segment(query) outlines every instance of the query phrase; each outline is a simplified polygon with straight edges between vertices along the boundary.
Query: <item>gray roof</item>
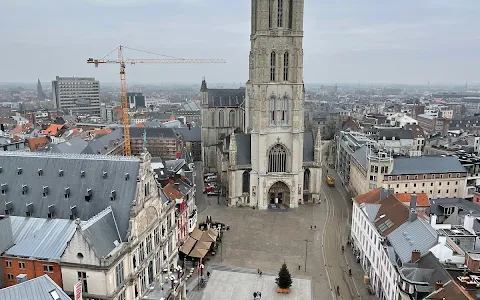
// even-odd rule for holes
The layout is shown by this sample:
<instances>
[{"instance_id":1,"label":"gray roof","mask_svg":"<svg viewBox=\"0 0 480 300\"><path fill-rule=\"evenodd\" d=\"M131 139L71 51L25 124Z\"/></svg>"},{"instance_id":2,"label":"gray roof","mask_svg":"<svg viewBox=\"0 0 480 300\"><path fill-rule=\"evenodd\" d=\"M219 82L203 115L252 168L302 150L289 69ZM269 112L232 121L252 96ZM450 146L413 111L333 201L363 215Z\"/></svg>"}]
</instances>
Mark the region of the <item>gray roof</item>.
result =
<instances>
[{"instance_id":1,"label":"gray roof","mask_svg":"<svg viewBox=\"0 0 480 300\"><path fill-rule=\"evenodd\" d=\"M51 148L50 152L53 153L63 153L78 154L83 152L85 148L88 144L86 141L79 137L75 137L67 141L57 144L56 144Z\"/></svg>"},{"instance_id":2,"label":"gray roof","mask_svg":"<svg viewBox=\"0 0 480 300\"><path fill-rule=\"evenodd\" d=\"M162 203L168 203L170 200L165 194L163 190L164 189L159 189L160 195L160 197L162 201Z\"/></svg>"},{"instance_id":3,"label":"gray roof","mask_svg":"<svg viewBox=\"0 0 480 300\"><path fill-rule=\"evenodd\" d=\"M251 134L239 133L235 135L237 147L237 164L240 165L246 165L251 164Z\"/></svg>"},{"instance_id":4,"label":"gray roof","mask_svg":"<svg viewBox=\"0 0 480 300\"><path fill-rule=\"evenodd\" d=\"M391 140L392 138L399 139L413 139L413 135L412 131L403 129L404 128L379 128L377 132L378 138L380 140L385 138L387 140Z\"/></svg>"},{"instance_id":5,"label":"gray roof","mask_svg":"<svg viewBox=\"0 0 480 300\"><path fill-rule=\"evenodd\" d=\"M305 132L304 134L303 157L303 162L313 162L314 160L314 137L312 132Z\"/></svg>"},{"instance_id":6,"label":"gray roof","mask_svg":"<svg viewBox=\"0 0 480 300\"><path fill-rule=\"evenodd\" d=\"M373 204L365 203L364 210L369 220L369 221L373 223L380 208L381 204Z\"/></svg>"},{"instance_id":7,"label":"gray roof","mask_svg":"<svg viewBox=\"0 0 480 300\"><path fill-rule=\"evenodd\" d=\"M461 198L438 198L436 199L431 199L430 202L431 203L430 208L430 213L439 216L444 216L444 207L456 207L459 209L458 214L466 214L470 213L473 215L480 215L480 206L479 206L471 201L466 200Z\"/></svg>"},{"instance_id":8,"label":"gray roof","mask_svg":"<svg viewBox=\"0 0 480 300\"><path fill-rule=\"evenodd\" d=\"M0 211L5 211L7 203L11 208L10 214L17 216L26 216L27 204L33 204L32 216L46 218L49 212L49 206L53 204L54 218L69 219L71 215L71 208L76 206L76 216L82 220L88 220L109 206L112 206L122 238L126 236L129 225L129 214L135 195L140 162L138 158L130 157L36 153L16 152L0 152L0 184L6 184L7 190L5 195L0 195ZM85 196L89 188L92 194L90 201L86 201ZM109 197L114 189L116 193L116 199L112 202ZM48 193L43 197L44 187L47 187ZM69 196L65 198L66 188L69 188ZM22 191L24 184L26 191L23 196ZM60 177L60 170L64 172ZM84 170L84 177L80 174ZM42 175L38 176L41 169Z\"/></svg>"},{"instance_id":9,"label":"gray roof","mask_svg":"<svg viewBox=\"0 0 480 300\"><path fill-rule=\"evenodd\" d=\"M237 89L208 89L208 99L209 107L224 107L226 106L231 107L235 107L240 106L243 104L245 96L245 88L241 88Z\"/></svg>"},{"instance_id":10,"label":"gray roof","mask_svg":"<svg viewBox=\"0 0 480 300\"><path fill-rule=\"evenodd\" d=\"M37 224L36 218L32 218L11 216L11 224L17 223L15 227L23 226L31 229L29 233L20 240L14 235L15 245L6 251L6 254L12 256L33 257L41 259L50 259L55 260L60 258L73 235L75 231L75 225L74 221L66 219L42 219L46 221L39 227L33 227L27 223Z\"/></svg>"},{"instance_id":11,"label":"gray roof","mask_svg":"<svg viewBox=\"0 0 480 300\"><path fill-rule=\"evenodd\" d=\"M184 103L183 110L188 111L200 111L201 109L200 102L198 101L192 101L185 104Z\"/></svg>"},{"instance_id":12,"label":"gray roof","mask_svg":"<svg viewBox=\"0 0 480 300\"><path fill-rule=\"evenodd\" d=\"M164 120L170 120L172 113L168 112L148 112L147 116L148 116L149 119Z\"/></svg>"},{"instance_id":13,"label":"gray roof","mask_svg":"<svg viewBox=\"0 0 480 300\"><path fill-rule=\"evenodd\" d=\"M88 144L85 148L81 153L84 154L103 154L107 152L114 147L119 143L123 141L123 128L118 128L107 134L99 136L98 135L92 140Z\"/></svg>"},{"instance_id":14,"label":"gray roof","mask_svg":"<svg viewBox=\"0 0 480 300\"><path fill-rule=\"evenodd\" d=\"M172 128L154 127L156 128L147 127L143 128L137 127L131 127L130 130L131 137L137 139L142 139L144 131L146 131L147 139L156 138L172 138L176 139L176 134L174 129Z\"/></svg>"},{"instance_id":15,"label":"gray roof","mask_svg":"<svg viewBox=\"0 0 480 300\"><path fill-rule=\"evenodd\" d=\"M107 207L107 208L86 222L81 223L81 228L83 232L84 237L89 241L95 252L100 258L105 258L116 246L115 241L121 244L122 240L119 234L116 222L111 207Z\"/></svg>"},{"instance_id":16,"label":"gray roof","mask_svg":"<svg viewBox=\"0 0 480 300\"><path fill-rule=\"evenodd\" d=\"M8 287L0 290L0 299L5 300L52 300L53 298L49 292L56 291L59 297L59 300L72 300L48 275L43 275L43 276L31 279L25 282Z\"/></svg>"},{"instance_id":17,"label":"gray roof","mask_svg":"<svg viewBox=\"0 0 480 300\"><path fill-rule=\"evenodd\" d=\"M419 250L422 255L426 254L430 249L438 243L438 233L425 221L417 217L414 222L407 221L390 233L387 237L391 244L394 248L396 253L402 262L403 263L408 263L411 259L412 250Z\"/></svg>"},{"instance_id":18,"label":"gray roof","mask_svg":"<svg viewBox=\"0 0 480 300\"><path fill-rule=\"evenodd\" d=\"M392 172L388 175L420 174L451 173L467 173L466 169L462 166L457 157L451 156L421 156L419 157L400 157L394 158L394 164Z\"/></svg>"},{"instance_id":19,"label":"gray roof","mask_svg":"<svg viewBox=\"0 0 480 300\"><path fill-rule=\"evenodd\" d=\"M363 146L356 150L353 154L353 158L357 160L361 165L364 168L366 168L367 164L367 160L366 156L367 152L367 147L368 146L364 145Z\"/></svg>"},{"instance_id":20,"label":"gray roof","mask_svg":"<svg viewBox=\"0 0 480 300\"><path fill-rule=\"evenodd\" d=\"M175 132L180 135L182 136L184 141L193 142L201 142L201 127L191 127L190 129L186 128L175 128Z\"/></svg>"}]
</instances>

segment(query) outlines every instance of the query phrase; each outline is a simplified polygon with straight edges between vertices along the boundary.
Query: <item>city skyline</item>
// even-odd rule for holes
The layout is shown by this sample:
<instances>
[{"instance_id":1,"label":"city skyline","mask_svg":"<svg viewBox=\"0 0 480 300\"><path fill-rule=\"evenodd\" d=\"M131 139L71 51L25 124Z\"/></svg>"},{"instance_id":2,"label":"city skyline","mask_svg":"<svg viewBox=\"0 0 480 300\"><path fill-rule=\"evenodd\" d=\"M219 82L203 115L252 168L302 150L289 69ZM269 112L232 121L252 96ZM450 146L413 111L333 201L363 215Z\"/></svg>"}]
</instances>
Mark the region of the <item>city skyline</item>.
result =
<instances>
[{"instance_id":1,"label":"city skyline","mask_svg":"<svg viewBox=\"0 0 480 300\"><path fill-rule=\"evenodd\" d=\"M120 44L170 56L189 58L221 58L227 60L227 65L157 65L127 67L127 79L130 84L192 83L199 82L204 75L208 82L232 82L245 83L248 78L248 60L250 25L250 3L227 3L219 0L205 2L197 0L157 1L105 0L97 1L87 0L66 4L57 0L53 0L46 4L30 0L15 1L7 0L0 3L0 9L10 12L1 20L6 24L0 28L0 33L7 42L0 52L4 60L0 82L23 82L36 81L39 76L45 82L59 76L85 76L94 77L102 82L118 82L118 68L114 66L102 66L97 69L85 63L88 57L100 58ZM405 1L381 6L375 1L365 1L356 5L353 0L346 0L336 4L325 1L307 1L305 9L304 67L306 83L336 82L351 83L459 84L480 82L480 77L474 71L480 67L476 54L480 47L480 38L475 30L480 24L475 18L480 10L480 4L475 1L463 1L457 4L450 1ZM126 58L155 58L155 56L133 52L126 52ZM215 12L215 19L209 16Z\"/></svg>"}]
</instances>

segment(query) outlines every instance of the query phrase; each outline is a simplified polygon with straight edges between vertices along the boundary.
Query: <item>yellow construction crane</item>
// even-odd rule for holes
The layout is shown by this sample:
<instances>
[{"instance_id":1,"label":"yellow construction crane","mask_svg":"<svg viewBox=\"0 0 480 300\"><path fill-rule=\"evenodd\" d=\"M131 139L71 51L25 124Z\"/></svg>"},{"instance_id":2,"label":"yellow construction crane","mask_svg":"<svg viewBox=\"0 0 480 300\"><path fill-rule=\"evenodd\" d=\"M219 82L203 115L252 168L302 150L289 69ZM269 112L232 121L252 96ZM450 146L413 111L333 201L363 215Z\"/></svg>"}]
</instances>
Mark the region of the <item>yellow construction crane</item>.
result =
<instances>
[{"instance_id":1,"label":"yellow construction crane","mask_svg":"<svg viewBox=\"0 0 480 300\"><path fill-rule=\"evenodd\" d=\"M121 99L123 114L125 149L125 156L131 156L131 149L129 123L127 92L127 89L125 73L125 67L127 63L133 65L138 63L147 64L186 64L193 63L191 64L208 63L226 63L226 61L221 59L187 59L168 56L140 50L123 46L119 46L101 59L88 58L87 63L92 64L96 67L100 64L120 64ZM159 59L124 59L123 50L128 49L156 55L160 55L169 58ZM105 57L118 50L118 59L108 59Z\"/></svg>"}]
</instances>

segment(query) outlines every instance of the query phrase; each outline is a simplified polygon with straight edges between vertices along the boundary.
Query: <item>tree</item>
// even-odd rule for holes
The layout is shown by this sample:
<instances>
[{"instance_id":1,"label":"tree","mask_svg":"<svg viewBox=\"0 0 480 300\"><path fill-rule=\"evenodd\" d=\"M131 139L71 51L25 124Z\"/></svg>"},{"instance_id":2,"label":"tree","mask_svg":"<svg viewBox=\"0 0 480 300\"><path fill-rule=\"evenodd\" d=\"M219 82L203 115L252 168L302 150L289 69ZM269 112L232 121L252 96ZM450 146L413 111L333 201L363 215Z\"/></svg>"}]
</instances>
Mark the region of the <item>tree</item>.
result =
<instances>
[{"instance_id":1,"label":"tree","mask_svg":"<svg viewBox=\"0 0 480 300\"><path fill-rule=\"evenodd\" d=\"M291 287L292 283L291 275L285 263L284 262L278 274L278 280L277 284L279 288L283 289L287 289Z\"/></svg>"}]
</instances>

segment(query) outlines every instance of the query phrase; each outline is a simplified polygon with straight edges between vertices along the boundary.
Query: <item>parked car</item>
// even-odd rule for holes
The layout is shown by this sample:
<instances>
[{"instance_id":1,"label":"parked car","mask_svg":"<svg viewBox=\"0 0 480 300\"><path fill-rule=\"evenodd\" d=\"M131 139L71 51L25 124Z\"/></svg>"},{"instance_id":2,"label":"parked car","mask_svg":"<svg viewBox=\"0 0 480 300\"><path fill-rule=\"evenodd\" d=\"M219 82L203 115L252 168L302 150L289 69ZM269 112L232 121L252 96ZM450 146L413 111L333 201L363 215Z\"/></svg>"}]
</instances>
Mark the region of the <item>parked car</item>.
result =
<instances>
[{"instance_id":1,"label":"parked car","mask_svg":"<svg viewBox=\"0 0 480 300\"><path fill-rule=\"evenodd\" d=\"M217 189L216 188L216 187L211 185L207 185L204 189L203 192L204 194L207 193L211 192Z\"/></svg>"},{"instance_id":2,"label":"parked car","mask_svg":"<svg viewBox=\"0 0 480 300\"><path fill-rule=\"evenodd\" d=\"M212 182L216 182L217 180L217 176L215 175L213 176L208 176L205 180L206 183Z\"/></svg>"}]
</instances>

